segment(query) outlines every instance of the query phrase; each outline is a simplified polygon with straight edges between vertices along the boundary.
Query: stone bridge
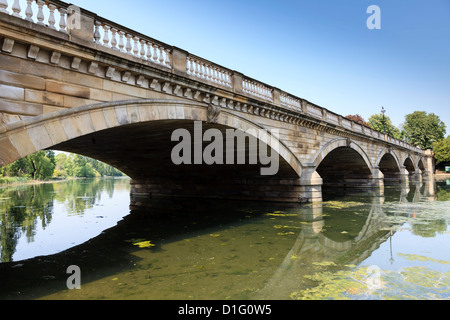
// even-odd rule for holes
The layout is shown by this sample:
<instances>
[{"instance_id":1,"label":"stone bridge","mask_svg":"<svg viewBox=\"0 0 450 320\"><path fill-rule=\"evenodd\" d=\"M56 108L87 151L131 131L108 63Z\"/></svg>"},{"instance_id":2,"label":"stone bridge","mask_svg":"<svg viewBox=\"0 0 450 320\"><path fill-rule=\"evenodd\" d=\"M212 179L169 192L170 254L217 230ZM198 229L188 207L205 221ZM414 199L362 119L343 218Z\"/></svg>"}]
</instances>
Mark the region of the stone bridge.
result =
<instances>
[{"instance_id":1,"label":"stone bridge","mask_svg":"<svg viewBox=\"0 0 450 320\"><path fill-rule=\"evenodd\" d=\"M404 182L411 178L429 177L434 172L432 151L424 151L345 118L339 114L178 48L131 30L88 11L61 1L26 1L26 8L20 0L0 0L0 167L40 150L49 149L79 153L111 164L131 177L132 196L176 196L279 201L288 202L321 201L323 187L381 187L387 182ZM171 136L176 129L183 129L195 136L197 123L202 123L202 133L214 128L225 134L229 128L247 133L246 154L248 158L258 150L249 142L253 132L267 132L265 140L260 134L253 134L270 153L278 155L279 169L274 175L261 175L261 169L268 163L221 163L175 164L170 155L177 143ZM209 146L203 136L199 148ZM241 151L237 145L231 150L237 155ZM200 143L192 141L192 148L198 148Z\"/></svg>"}]
</instances>

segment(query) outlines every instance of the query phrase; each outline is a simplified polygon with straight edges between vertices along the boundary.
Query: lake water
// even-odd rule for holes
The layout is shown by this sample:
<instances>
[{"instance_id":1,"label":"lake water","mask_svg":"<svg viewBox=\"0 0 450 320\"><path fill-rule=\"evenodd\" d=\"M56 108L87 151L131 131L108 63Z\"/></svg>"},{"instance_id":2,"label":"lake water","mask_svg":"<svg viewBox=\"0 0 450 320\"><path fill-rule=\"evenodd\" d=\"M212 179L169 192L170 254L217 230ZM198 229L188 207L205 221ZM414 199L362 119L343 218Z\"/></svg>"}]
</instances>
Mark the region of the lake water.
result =
<instances>
[{"instance_id":1,"label":"lake water","mask_svg":"<svg viewBox=\"0 0 450 320\"><path fill-rule=\"evenodd\" d=\"M0 299L147 299L172 300L237 299L241 300L344 299L450 299L450 180L424 181L350 194L324 190L324 202L318 205L299 205L273 203L193 200L151 200L146 207L130 209L129 179L120 178L71 181L0 189ZM68 266L77 266L81 272L79 290L68 290Z\"/></svg>"}]
</instances>

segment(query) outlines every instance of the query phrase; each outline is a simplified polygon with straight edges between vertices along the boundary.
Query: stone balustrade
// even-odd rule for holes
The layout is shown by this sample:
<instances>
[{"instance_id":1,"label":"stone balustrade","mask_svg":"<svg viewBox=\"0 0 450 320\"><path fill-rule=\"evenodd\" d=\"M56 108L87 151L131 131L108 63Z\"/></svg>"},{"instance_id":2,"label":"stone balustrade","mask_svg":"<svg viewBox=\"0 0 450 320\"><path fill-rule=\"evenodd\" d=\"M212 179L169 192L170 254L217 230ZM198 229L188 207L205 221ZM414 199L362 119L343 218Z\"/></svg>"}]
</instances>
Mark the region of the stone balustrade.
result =
<instances>
[{"instance_id":1,"label":"stone balustrade","mask_svg":"<svg viewBox=\"0 0 450 320\"><path fill-rule=\"evenodd\" d=\"M103 46L109 48L137 57L143 60L169 68L171 68L171 48L149 37L139 34L121 26L98 17L96 18L94 28L94 42Z\"/></svg>"},{"instance_id":2,"label":"stone balustrade","mask_svg":"<svg viewBox=\"0 0 450 320\"><path fill-rule=\"evenodd\" d=\"M6 0L0 0L0 12L13 15L13 16L24 19L27 21L35 23L39 25L45 26L51 29L67 33L69 28L73 27L73 16L76 12L76 7L60 1L28 0L24 1L14 0L12 5ZM26 8L21 7L21 3L26 2Z\"/></svg>"},{"instance_id":3,"label":"stone balustrade","mask_svg":"<svg viewBox=\"0 0 450 320\"><path fill-rule=\"evenodd\" d=\"M186 58L186 70L187 74L191 75L197 78L213 82L217 84L232 88L232 73L231 71L214 64L203 59L190 55Z\"/></svg>"},{"instance_id":4,"label":"stone balustrade","mask_svg":"<svg viewBox=\"0 0 450 320\"><path fill-rule=\"evenodd\" d=\"M302 111L301 100L290 95L285 93L281 93L280 96L280 101L281 105L285 107L301 113Z\"/></svg>"},{"instance_id":5,"label":"stone balustrade","mask_svg":"<svg viewBox=\"0 0 450 320\"><path fill-rule=\"evenodd\" d=\"M253 96L257 97L266 101L273 102L273 89L261 83L247 78L243 78L242 88L244 92Z\"/></svg>"},{"instance_id":6,"label":"stone balustrade","mask_svg":"<svg viewBox=\"0 0 450 320\"><path fill-rule=\"evenodd\" d=\"M231 70L172 46L166 44L103 18L91 12L58 0L0 0L0 19L2 14L7 14L61 33L70 37L68 39L77 38L92 44L97 50L104 50L110 53L116 51L122 55L161 67L171 72L183 75L214 86L218 85L234 93L258 100L266 104L274 105L291 113L290 117L297 115L305 116L343 128L357 134L364 135L396 145L416 152L421 150L404 142L393 138L349 120L335 113L295 96ZM3 46L3 51L8 52L9 40L5 39ZM234 108L238 110L247 110L247 105L241 108ZM273 114L273 111L263 113L267 115ZM26 7L20 4L26 3ZM250 105L248 108L254 110Z\"/></svg>"}]
</instances>

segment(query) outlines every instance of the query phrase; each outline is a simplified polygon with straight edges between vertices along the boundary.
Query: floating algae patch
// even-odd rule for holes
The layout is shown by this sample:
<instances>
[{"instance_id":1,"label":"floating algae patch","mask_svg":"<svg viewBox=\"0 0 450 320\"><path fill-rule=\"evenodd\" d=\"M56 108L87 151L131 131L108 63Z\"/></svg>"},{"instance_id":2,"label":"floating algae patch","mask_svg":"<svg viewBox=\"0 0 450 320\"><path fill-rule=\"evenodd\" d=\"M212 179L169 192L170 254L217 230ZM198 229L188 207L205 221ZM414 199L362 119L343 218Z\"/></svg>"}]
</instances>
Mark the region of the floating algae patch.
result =
<instances>
[{"instance_id":1,"label":"floating algae patch","mask_svg":"<svg viewBox=\"0 0 450 320\"><path fill-rule=\"evenodd\" d=\"M339 209L343 209L355 207L360 206L365 206L366 204L362 202L348 201L327 201L322 203L322 206L325 208Z\"/></svg>"},{"instance_id":2,"label":"floating algae patch","mask_svg":"<svg viewBox=\"0 0 450 320\"><path fill-rule=\"evenodd\" d=\"M138 247L141 248L147 248L156 246L156 245L151 243L151 241L144 239L130 239L125 241L133 244L133 245Z\"/></svg>"},{"instance_id":3,"label":"floating algae patch","mask_svg":"<svg viewBox=\"0 0 450 320\"><path fill-rule=\"evenodd\" d=\"M420 255L414 254L408 254L398 253L397 255L402 257L408 260L413 261L431 262L443 264L450 264L450 261L436 259Z\"/></svg>"},{"instance_id":4,"label":"floating algae patch","mask_svg":"<svg viewBox=\"0 0 450 320\"><path fill-rule=\"evenodd\" d=\"M303 277L317 283L316 285L306 289L294 292L290 296L291 298L297 300L345 300L352 299L345 294L349 293L353 294L357 293L359 294L367 290L367 286L359 281L351 277L352 273L348 271L340 271L336 272L324 271L326 272L321 272L311 275L306 275Z\"/></svg>"},{"instance_id":5,"label":"floating algae patch","mask_svg":"<svg viewBox=\"0 0 450 320\"><path fill-rule=\"evenodd\" d=\"M305 275L304 277L313 283L310 287L291 293L290 298L298 300L410 300L450 300L450 271L442 272L423 267L413 267L405 268L399 271L381 270L373 266L336 271L336 272L329 271L319 272L312 275Z\"/></svg>"},{"instance_id":6,"label":"floating algae patch","mask_svg":"<svg viewBox=\"0 0 450 320\"><path fill-rule=\"evenodd\" d=\"M272 213L268 213L264 214L267 216L278 217L295 217L298 215L296 214L292 214L284 213L280 211L276 211Z\"/></svg>"},{"instance_id":7,"label":"floating algae patch","mask_svg":"<svg viewBox=\"0 0 450 320\"><path fill-rule=\"evenodd\" d=\"M132 245L137 246L140 248L144 248L153 247L156 246L150 242L152 241L143 241L141 242L135 243Z\"/></svg>"}]
</instances>

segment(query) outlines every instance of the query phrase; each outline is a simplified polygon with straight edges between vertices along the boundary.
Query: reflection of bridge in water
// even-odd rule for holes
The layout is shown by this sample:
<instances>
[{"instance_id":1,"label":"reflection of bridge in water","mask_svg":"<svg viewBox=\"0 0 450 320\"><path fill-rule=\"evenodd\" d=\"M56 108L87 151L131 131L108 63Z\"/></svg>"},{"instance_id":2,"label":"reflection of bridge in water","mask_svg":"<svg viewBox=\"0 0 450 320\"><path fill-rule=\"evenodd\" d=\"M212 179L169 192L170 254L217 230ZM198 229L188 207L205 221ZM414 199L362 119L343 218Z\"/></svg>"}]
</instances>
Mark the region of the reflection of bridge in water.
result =
<instances>
[{"instance_id":1,"label":"reflection of bridge in water","mask_svg":"<svg viewBox=\"0 0 450 320\"><path fill-rule=\"evenodd\" d=\"M426 202L425 201L436 201L436 184L434 180L420 180L402 184L400 188L394 188L385 193L383 188L374 191L363 197L371 200L370 210L362 224L357 225L358 232L349 235L345 230L348 226L339 225L332 226L332 221L327 220L327 216L339 214L339 212L330 212L327 202L314 204L309 206L301 207L296 210L300 219L306 222L293 246L282 263L271 278L257 294L256 299L284 299L299 288L304 280L303 275L317 273L317 265L324 262L341 266L358 265L366 259L395 233L388 222L383 218L387 216L382 204ZM355 211L362 211L367 210L367 201L364 205L355 202L353 207ZM342 236L343 232L348 236Z\"/></svg>"},{"instance_id":2,"label":"reflection of bridge in water","mask_svg":"<svg viewBox=\"0 0 450 320\"><path fill-rule=\"evenodd\" d=\"M315 262L331 261L338 265L359 264L372 254L390 235L389 225L382 220L387 214L384 204L424 201L433 201L435 192L435 184L428 181L419 181L400 188L388 188L366 195L355 209L361 213L340 220L345 211L338 208L330 208L330 202L301 207L291 204L275 204L272 209L297 214L292 218L286 218L296 226L301 225L301 232L281 241L274 231L272 222L255 212L254 219L239 220L250 211L239 212L216 202L190 202L186 203L151 200L149 210L135 211L113 228L105 231L97 237L83 244L56 255L35 258L26 261L0 264L0 277L2 285L0 298L24 298L27 294L34 298L64 291L67 278L66 267L75 263L83 270L83 288L102 286L102 282L106 277L118 274L122 277L136 272L136 264L147 263L134 246L129 243L131 238L146 238L159 245L147 258L151 263L155 258L152 253L161 252L161 261L168 257L174 273L192 286L198 285L198 276L204 280L200 288L210 296L212 291L225 290L224 282L229 287L227 292L234 292L246 287L259 288L254 298L286 299L302 285L303 275L318 272L314 267ZM220 233L228 240L248 232L247 240L260 239L260 235L266 236L266 242L260 244L265 250L250 249L241 241L229 241L227 246L216 245L223 240L211 238L210 233ZM204 246L202 251L208 253L207 257L187 250L175 251L176 259L169 258L175 254L171 250L178 246L177 241L186 237L197 240L197 245ZM214 262L210 269L193 272L185 268L190 259ZM236 269L241 270L246 268L261 271L256 273L243 273L238 277L229 271ZM164 278L168 283L176 288L179 284ZM256 228L260 232L256 238L251 235ZM267 245L277 241L276 245L267 251ZM56 278L50 282L45 279L50 275ZM222 210L228 214L214 213L216 209ZM349 198L341 203L351 203L353 199ZM227 254L232 254L235 260L230 260ZM158 272L154 268L142 271ZM239 209L248 208L237 203ZM253 208L250 204L248 209L259 208L259 204ZM284 220L276 218L277 224ZM233 269L224 268L225 263ZM35 296L38 287L40 296ZM205 215L202 209L210 213ZM264 210L269 210L269 203ZM208 260L215 255L215 260Z\"/></svg>"}]
</instances>

